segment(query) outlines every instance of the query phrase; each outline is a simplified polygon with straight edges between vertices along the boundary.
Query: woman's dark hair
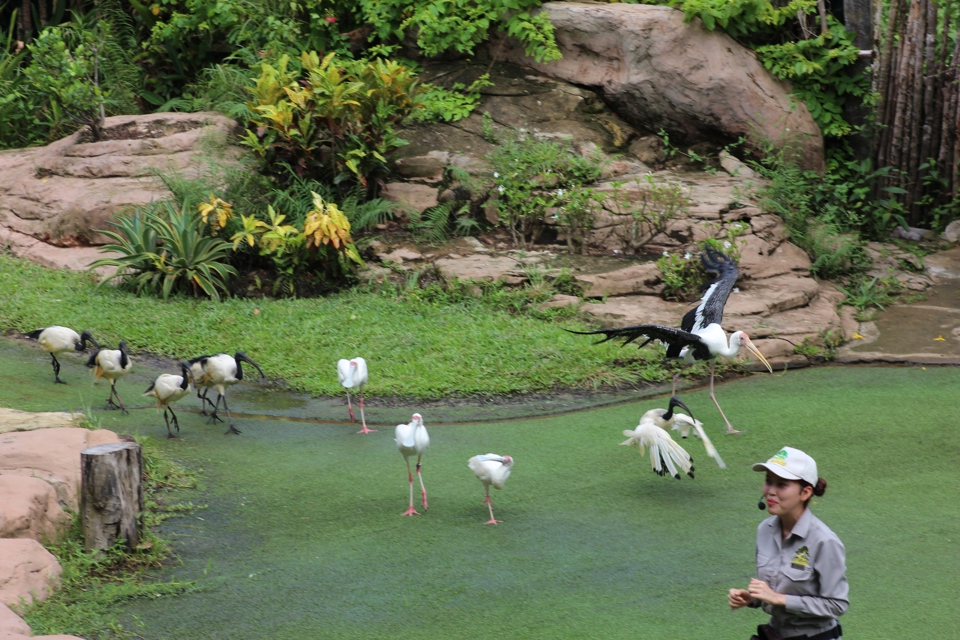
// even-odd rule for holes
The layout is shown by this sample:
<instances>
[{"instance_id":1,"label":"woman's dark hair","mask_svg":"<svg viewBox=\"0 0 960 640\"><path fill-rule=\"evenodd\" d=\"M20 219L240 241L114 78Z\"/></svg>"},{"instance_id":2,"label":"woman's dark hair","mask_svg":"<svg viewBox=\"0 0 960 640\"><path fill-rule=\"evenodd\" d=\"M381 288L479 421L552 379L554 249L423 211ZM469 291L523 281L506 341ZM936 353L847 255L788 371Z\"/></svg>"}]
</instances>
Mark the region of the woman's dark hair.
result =
<instances>
[{"instance_id":1,"label":"woman's dark hair","mask_svg":"<svg viewBox=\"0 0 960 640\"><path fill-rule=\"evenodd\" d=\"M824 495L828 485L826 480L819 476L816 485L812 485L806 481L800 480L801 490L806 487L813 487L813 495L818 497Z\"/></svg>"}]
</instances>

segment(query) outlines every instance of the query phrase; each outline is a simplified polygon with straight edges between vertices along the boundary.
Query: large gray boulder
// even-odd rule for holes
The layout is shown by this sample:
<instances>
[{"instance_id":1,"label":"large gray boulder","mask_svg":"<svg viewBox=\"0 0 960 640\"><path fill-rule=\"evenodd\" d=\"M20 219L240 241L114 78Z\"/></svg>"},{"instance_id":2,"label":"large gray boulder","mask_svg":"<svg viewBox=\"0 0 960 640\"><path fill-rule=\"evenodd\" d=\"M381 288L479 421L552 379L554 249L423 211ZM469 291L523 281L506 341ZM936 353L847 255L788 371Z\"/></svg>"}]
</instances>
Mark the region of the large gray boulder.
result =
<instances>
[{"instance_id":1,"label":"large gray boulder","mask_svg":"<svg viewBox=\"0 0 960 640\"><path fill-rule=\"evenodd\" d=\"M754 54L720 31L706 31L698 19L685 24L681 10L662 6L549 2L540 9L550 18L563 59L541 64L523 54L523 47L513 40L491 44L490 50L503 59L530 67L542 73L577 85L601 89L605 100L629 123L655 132L661 127L689 142L710 139L725 143L744 136L751 151L762 152L768 142L777 149L796 148L797 158L805 169L823 170L823 136L805 106L789 96L789 86L768 74Z\"/></svg>"}]
</instances>

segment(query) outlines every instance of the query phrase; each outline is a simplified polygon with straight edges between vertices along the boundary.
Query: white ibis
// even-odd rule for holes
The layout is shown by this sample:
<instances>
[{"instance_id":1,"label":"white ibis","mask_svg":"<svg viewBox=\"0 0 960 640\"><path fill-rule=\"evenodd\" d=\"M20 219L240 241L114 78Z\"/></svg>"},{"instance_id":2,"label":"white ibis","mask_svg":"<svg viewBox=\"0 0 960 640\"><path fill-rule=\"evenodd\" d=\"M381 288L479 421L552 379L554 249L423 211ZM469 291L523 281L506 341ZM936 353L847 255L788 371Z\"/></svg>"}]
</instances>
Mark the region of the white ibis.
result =
<instances>
[{"instance_id":1,"label":"white ibis","mask_svg":"<svg viewBox=\"0 0 960 640\"><path fill-rule=\"evenodd\" d=\"M715 359L719 356L735 358L742 347L748 348L772 373L772 367L744 331L737 331L730 335L729 342L721 324L724 306L738 276L737 265L725 255L707 246L700 257L707 272L719 274L717 278L708 285L699 305L685 314L679 329L655 324L645 324L586 332L571 332L589 335L602 333L605 337L600 343L612 339L623 339L625 345L643 336L648 339L638 346L641 348L653 340L658 340L668 346L666 354L667 359L676 359L688 364L706 360L710 360L710 396L724 420L729 434L740 433L731 426L715 397L714 390ZM673 394L675 394L679 373L673 377Z\"/></svg>"},{"instance_id":2,"label":"white ibis","mask_svg":"<svg viewBox=\"0 0 960 640\"><path fill-rule=\"evenodd\" d=\"M693 459L682 447L673 440L667 431L655 424L654 412L663 412L662 408L646 412L642 417L637 427L633 430L624 430L623 433L628 439L620 444L627 446L637 446L642 454L649 448L651 465L654 472L661 476L668 473L679 481L680 477L680 471L686 473L690 478L694 478Z\"/></svg>"},{"instance_id":3,"label":"white ibis","mask_svg":"<svg viewBox=\"0 0 960 640\"><path fill-rule=\"evenodd\" d=\"M127 345L126 341L120 341L118 349L99 349L93 353L87 363L88 367L95 368L95 382L101 378L105 378L111 382L111 393L106 406L111 409L119 408L124 413L128 413L117 392L115 386L117 380L131 371L132 364L127 351ZM119 406L112 401L115 396Z\"/></svg>"},{"instance_id":4,"label":"white ibis","mask_svg":"<svg viewBox=\"0 0 960 640\"><path fill-rule=\"evenodd\" d=\"M428 510L427 493L422 479L421 468L421 457L429 445L429 437L420 413L413 413L411 422L407 424L398 424L395 431L395 440L398 449L403 456L407 465L410 490L409 508L402 515L407 516L420 515L414 508L413 499L414 484L409 462L410 456L417 456L416 468L422 491L422 505L424 510Z\"/></svg>"},{"instance_id":5,"label":"white ibis","mask_svg":"<svg viewBox=\"0 0 960 640\"><path fill-rule=\"evenodd\" d=\"M56 354L74 351L81 352L87 348L87 342L99 347L88 330L80 334L71 329L60 326L50 326L25 334L26 337L37 340L43 349L51 354L53 370L55 374L55 383L66 384L59 376L61 367Z\"/></svg>"},{"instance_id":6,"label":"white ibis","mask_svg":"<svg viewBox=\"0 0 960 640\"><path fill-rule=\"evenodd\" d=\"M261 368L251 359L242 352L238 351L233 356L223 353L208 357L203 357L199 360L207 384L216 388L219 394L212 416L216 416L217 407L222 399L227 415L228 429L225 434L234 433L239 435L240 431L233 426L232 419L226 398L226 388L235 385L243 380L243 372L242 363L246 362L256 368L262 378L265 376Z\"/></svg>"},{"instance_id":7,"label":"white ibis","mask_svg":"<svg viewBox=\"0 0 960 640\"><path fill-rule=\"evenodd\" d=\"M368 428L365 422L363 392L363 386L368 382L368 372L365 360L361 357L356 357L349 360L345 359L338 360L338 376L340 384L346 389L350 419L355 422L355 417L351 402L350 391L356 387L359 400L362 424L362 429L357 432L365 434L377 431Z\"/></svg>"},{"instance_id":8,"label":"white ibis","mask_svg":"<svg viewBox=\"0 0 960 640\"><path fill-rule=\"evenodd\" d=\"M715 448L703 429L702 423L694 418L691 411L686 406L677 396L672 396L667 409L653 409L645 413L641 418L641 423L645 420L652 420L655 425L666 431L674 430L679 432L682 438L686 439L692 431L702 440L708 455L715 460L720 468L725 469L726 467ZM678 407L686 411L689 415L673 412Z\"/></svg>"},{"instance_id":9,"label":"white ibis","mask_svg":"<svg viewBox=\"0 0 960 640\"><path fill-rule=\"evenodd\" d=\"M485 496L484 501L488 506L491 519L483 524L496 524L503 521L495 520L492 508L492 502L489 495L491 485L496 489L501 490L510 475L514 460L510 455L504 456L492 453L471 457L468 461L468 466L485 487Z\"/></svg>"},{"instance_id":10,"label":"white ibis","mask_svg":"<svg viewBox=\"0 0 960 640\"><path fill-rule=\"evenodd\" d=\"M150 386L143 395L156 398L158 408L164 408L164 416L169 438L175 437L170 428L170 421L167 415L168 410L173 418L173 423L178 434L180 430L177 417L171 405L189 394L191 390L191 383L190 364L186 362L180 362L181 375L167 374L161 374Z\"/></svg>"}]
</instances>

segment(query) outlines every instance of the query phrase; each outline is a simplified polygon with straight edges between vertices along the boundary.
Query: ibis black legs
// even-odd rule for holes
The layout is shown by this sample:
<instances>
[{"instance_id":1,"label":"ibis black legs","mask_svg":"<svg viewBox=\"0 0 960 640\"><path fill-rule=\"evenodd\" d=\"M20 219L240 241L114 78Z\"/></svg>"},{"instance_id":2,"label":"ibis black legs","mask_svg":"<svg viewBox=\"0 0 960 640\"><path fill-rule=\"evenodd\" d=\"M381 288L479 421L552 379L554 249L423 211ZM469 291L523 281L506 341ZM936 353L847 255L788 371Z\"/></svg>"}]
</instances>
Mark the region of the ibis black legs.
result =
<instances>
[{"instance_id":1,"label":"ibis black legs","mask_svg":"<svg viewBox=\"0 0 960 640\"><path fill-rule=\"evenodd\" d=\"M167 411L169 411L173 419L173 423L176 430L178 434L180 430L177 417L171 407L166 407L164 412L164 416L166 424L168 431L168 438L174 438L178 437L174 435L170 428L170 422L167 416Z\"/></svg>"},{"instance_id":2,"label":"ibis black legs","mask_svg":"<svg viewBox=\"0 0 960 640\"><path fill-rule=\"evenodd\" d=\"M55 374L55 383L67 384L59 378L59 374L61 366L56 357L55 354L51 353L52 363L53 370Z\"/></svg>"},{"instance_id":3,"label":"ibis black legs","mask_svg":"<svg viewBox=\"0 0 960 640\"><path fill-rule=\"evenodd\" d=\"M111 383L111 393L106 405L106 408L111 409L119 409L125 414L129 413L126 409L123 403L115 389L115 379ZM113 398L116 397L117 403L114 403Z\"/></svg>"}]
</instances>

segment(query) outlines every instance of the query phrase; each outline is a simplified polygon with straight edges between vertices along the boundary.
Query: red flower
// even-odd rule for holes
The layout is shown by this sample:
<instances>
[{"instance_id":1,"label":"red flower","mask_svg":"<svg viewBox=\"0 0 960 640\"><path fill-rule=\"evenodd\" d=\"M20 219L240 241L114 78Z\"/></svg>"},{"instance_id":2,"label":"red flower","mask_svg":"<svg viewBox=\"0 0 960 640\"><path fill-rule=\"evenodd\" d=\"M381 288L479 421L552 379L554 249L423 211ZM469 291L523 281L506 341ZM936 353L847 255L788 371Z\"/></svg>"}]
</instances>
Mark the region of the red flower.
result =
<instances>
[{"instance_id":1,"label":"red flower","mask_svg":"<svg viewBox=\"0 0 960 640\"><path fill-rule=\"evenodd\" d=\"M325 18L325 21L332 24L337 22L337 18L333 16L329 16Z\"/></svg>"}]
</instances>

